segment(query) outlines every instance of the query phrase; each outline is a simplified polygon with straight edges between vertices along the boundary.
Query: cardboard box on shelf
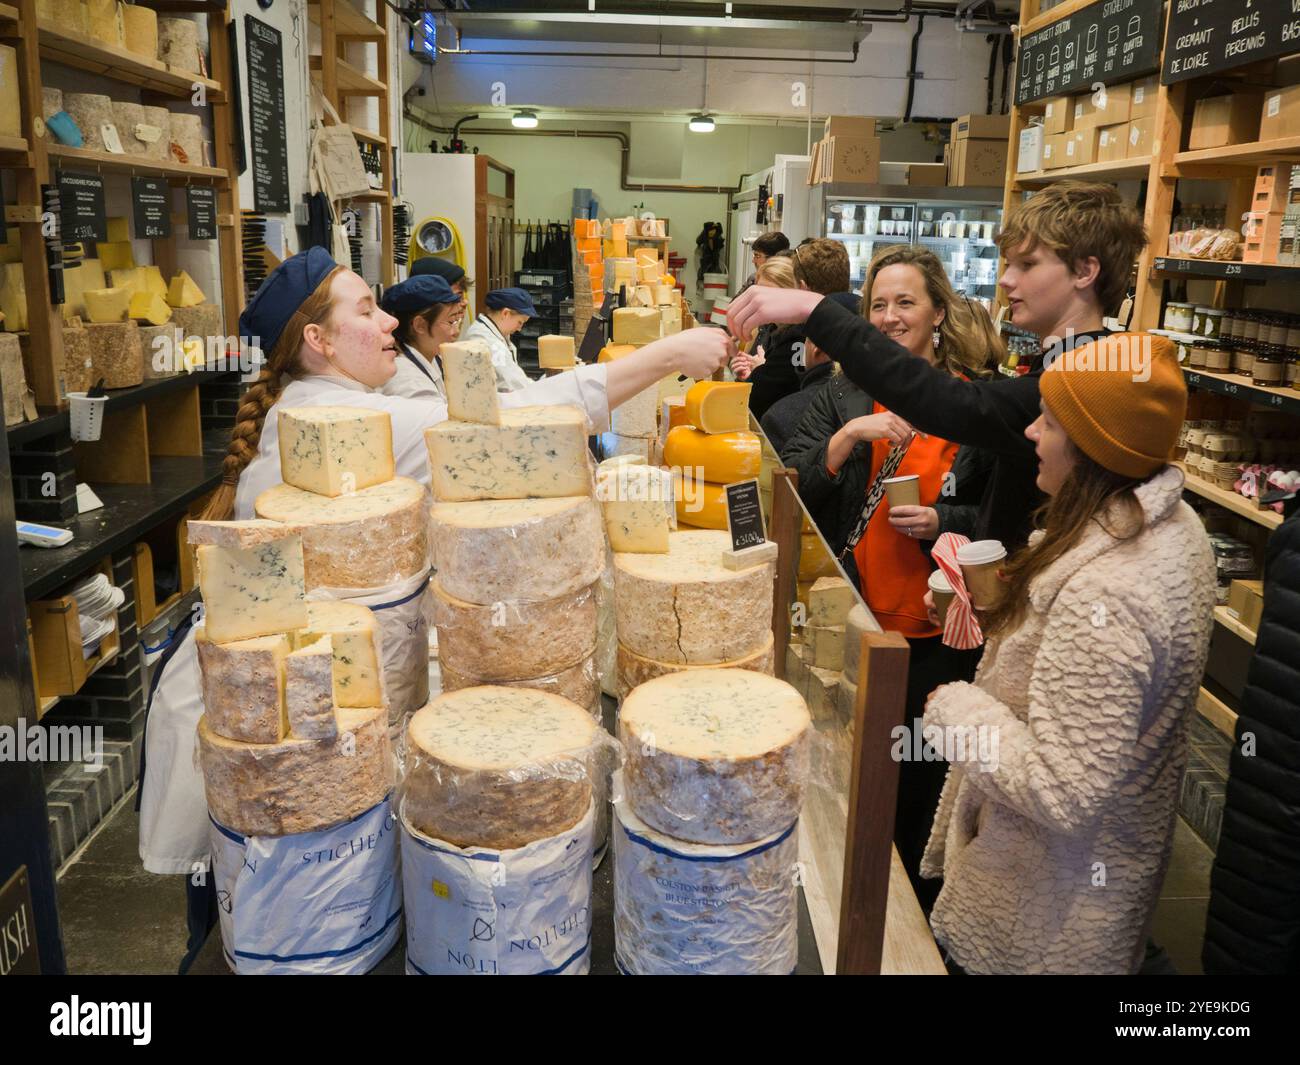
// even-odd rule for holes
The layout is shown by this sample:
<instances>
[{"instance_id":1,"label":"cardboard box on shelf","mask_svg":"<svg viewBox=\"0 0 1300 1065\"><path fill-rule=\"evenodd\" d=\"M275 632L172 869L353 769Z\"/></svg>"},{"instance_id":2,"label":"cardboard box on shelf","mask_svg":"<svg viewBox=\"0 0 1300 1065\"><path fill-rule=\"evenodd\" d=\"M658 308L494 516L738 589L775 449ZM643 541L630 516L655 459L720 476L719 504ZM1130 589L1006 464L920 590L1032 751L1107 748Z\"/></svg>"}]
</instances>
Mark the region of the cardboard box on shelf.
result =
<instances>
[{"instance_id":1,"label":"cardboard box on shelf","mask_svg":"<svg viewBox=\"0 0 1300 1065\"><path fill-rule=\"evenodd\" d=\"M1300 84L1266 91L1263 100L1258 139L1264 141L1282 138L1292 133L1300 123Z\"/></svg>"},{"instance_id":2,"label":"cardboard box on shelf","mask_svg":"<svg viewBox=\"0 0 1300 1065\"><path fill-rule=\"evenodd\" d=\"M1017 166L1017 173L1027 173L1040 171L1043 167L1043 150L1046 137L1045 126L1035 125L1024 128L1019 135Z\"/></svg>"},{"instance_id":3,"label":"cardboard box on shelf","mask_svg":"<svg viewBox=\"0 0 1300 1065\"><path fill-rule=\"evenodd\" d=\"M1010 131L1010 115L989 115L969 114L961 116L951 124L950 135L953 142L965 139L999 139L1007 141Z\"/></svg>"},{"instance_id":4,"label":"cardboard box on shelf","mask_svg":"<svg viewBox=\"0 0 1300 1065\"><path fill-rule=\"evenodd\" d=\"M1071 167L1091 164L1098 161L1098 148L1101 131L1094 127L1077 128L1066 136L1064 166Z\"/></svg>"},{"instance_id":5,"label":"cardboard box on shelf","mask_svg":"<svg viewBox=\"0 0 1300 1065\"><path fill-rule=\"evenodd\" d=\"M1075 130L1104 127L1130 121L1131 93L1130 85L1126 83L1106 87L1102 90L1081 94L1074 97L1073 126Z\"/></svg>"},{"instance_id":6,"label":"cardboard box on shelf","mask_svg":"<svg viewBox=\"0 0 1300 1065\"><path fill-rule=\"evenodd\" d=\"M1277 263L1280 249L1284 212L1252 213L1247 215L1243 230L1244 237L1242 261L1246 263L1259 263L1270 264Z\"/></svg>"},{"instance_id":7,"label":"cardboard box on shelf","mask_svg":"<svg viewBox=\"0 0 1300 1065\"><path fill-rule=\"evenodd\" d=\"M1133 120L1128 124L1127 144L1127 158L1134 158L1152 155L1153 149L1154 124L1155 120L1153 115Z\"/></svg>"},{"instance_id":8,"label":"cardboard box on shelf","mask_svg":"<svg viewBox=\"0 0 1300 1065\"><path fill-rule=\"evenodd\" d=\"M1262 92L1242 90L1231 94L1204 98L1195 104L1189 137L1188 150L1193 151L1254 142L1259 137L1263 96Z\"/></svg>"},{"instance_id":9,"label":"cardboard box on shelf","mask_svg":"<svg viewBox=\"0 0 1300 1065\"><path fill-rule=\"evenodd\" d=\"M876 127L874 117L831 115L826 118L824 125L823 138L835 137L839 136L851 138L876 138Z\"/></svg>"},{"instance_id":10,"label":"cardboard box on shelf","mask_svg":"<svg viewBox=\"0 0 1300 1065\"><path fill-rule=\"evenodd\" d=\"M1298 159L1276 160L1258 167L1250 211L1257 213L1284 212L1291 202L1291 184L1292 168L1300 163Z\"/></svg>"},{"instance_id":11,"label":"cardboard box on shelf","mask_svg":"<svg viewBox=\"0 0 1300 1065\"><path fill-rule=\"evenodd\" d=\"M1097 139L1096 162L1115 162L1124 160L1127 156L1130 122L1117 125L1105 127L1099 130Z\"/></svg>"},{"instance_id":12,"label":"cardboard box on shelf","mask_svg":"<svg viewBox=\"0 0 1300 1065\"><path fill-rule=\"evenodd\" d=\"M949 183L955 187L990 187L1001 186L1005 183L1008 145L1007 140L963 138L952 145L952 161L949 171Z\"/></svg>"},{"instance_id":13,"label":"cardboard box on shelf","mask_svg":"<svg viewBox=\"0 0 1300 1065\"><path fill-rule=\"evenodd\" d=\"M1071 136L1071 132L1044 136L1042 169L1046 171L1059 169L1067 165L1065 152L1066 142Z\"/></svg>"},{"instance_id":14,"label":"cardboard box on shelf","mask_svg":"<svg viewBox=\"0 0 1300 1065\"><path fill-rule=\"evenodd\" d=\"M1130 83L1130 121L1154 115L1159 84L1157 75L1151 75L1144 78L1138 79Z\"/></svg>"},{"instance_id":15,"label":"cardboard box on shelf","mask_svg":"<svg viewBox=\"0 0 1300 1065\"><path fill-rule=\"evenodd\" d=\"M1257 632L1262 614L1263 598L1263 582L1259 580L1233 580L1230 585L1229 598L1227 606L1229 613L1234 614L1243 626Z\"/></svg>"},{"instance_id":16,"label":"cardboard box on shelf","mask_svg":"<svg viewBox=\"0 0 1300 1065\"><path fill-rule=\"evenodd\" d=\"M1049 98L1045 103L1043 127L1046 135L1052 135L1071 131L1073 127L1073 100L1067 96Z\"/></svg>"},{"instance_id":17,"label":"cardboard box on shelf","mask_svg":"<svg viewBox=\"0 0 1300 1065\"><path fill-rule=\"evenodd\" d=\"M912 186L920 186L929 187L944 186L947 182L946 167L943 162L937 163L913 163L908 165L906 176L906 184Z\"/></svg>"},{"instance_id":18,"label":"cardboard box on shelf","mask_svg":"<svg viewBox=\"0 0 1300 1065\"><path fill-rule=\"evenodd\" d=\"M880 139L873 137L852 137L835 135L826 138L822 143L821 164L822 182L872 184L878 183L880 166Z\"/></svg>"}]
</instances>

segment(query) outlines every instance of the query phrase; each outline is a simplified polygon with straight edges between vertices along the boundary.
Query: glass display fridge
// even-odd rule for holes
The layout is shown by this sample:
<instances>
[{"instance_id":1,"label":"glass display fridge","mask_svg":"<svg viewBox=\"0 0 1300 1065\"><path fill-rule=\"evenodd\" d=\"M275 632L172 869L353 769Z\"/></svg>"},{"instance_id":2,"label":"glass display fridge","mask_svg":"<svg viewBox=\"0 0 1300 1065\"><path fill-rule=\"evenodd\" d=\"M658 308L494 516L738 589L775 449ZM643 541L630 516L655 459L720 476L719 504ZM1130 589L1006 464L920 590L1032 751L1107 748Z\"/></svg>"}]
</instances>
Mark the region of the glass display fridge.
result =
<instances>
[{"instance_id":1,"label":"glass display fridge","mask_svg":"<svg viewBox=\"0 0 1300 1065\"><path fill-rule=\"evenodd\" d=\"M844 242L849 255L852 287L859 292L873 255L893 244L915 244L931 249L944 265L954 289L992 309L998 276L998 250L994 241L1001 228L1002 204L988 199L988 190L906 186L865 186L825 184L814 187L810 199L810 232Z\"/></svg>"}]
</instances>

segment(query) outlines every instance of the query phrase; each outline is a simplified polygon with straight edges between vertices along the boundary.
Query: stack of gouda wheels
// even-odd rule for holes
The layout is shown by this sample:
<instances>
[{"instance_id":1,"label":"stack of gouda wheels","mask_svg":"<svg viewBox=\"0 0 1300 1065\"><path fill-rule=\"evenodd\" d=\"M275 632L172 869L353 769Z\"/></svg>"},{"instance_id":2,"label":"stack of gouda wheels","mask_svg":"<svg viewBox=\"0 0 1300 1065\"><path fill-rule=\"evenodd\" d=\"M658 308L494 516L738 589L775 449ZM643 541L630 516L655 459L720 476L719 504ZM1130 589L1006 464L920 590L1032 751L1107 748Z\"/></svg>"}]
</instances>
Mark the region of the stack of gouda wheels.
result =
<instances>
[{"instance_id":1,"label":"stack of gouda wheels","mask_svg":"<svg viewBox=\"0 0 1300 1065\"><path fill-rule=\"evenodd\" d=\"M696 383L685 395L681 423L666 433L663 454L664 463L673 469L677 485L676 493L678 522L681 526L724 530L728 528L725 499L725 485L759 477L763 462L760 436L748 430L748 399L751 385L738 383L705 381Z\"/></svg>"}]
</instances>

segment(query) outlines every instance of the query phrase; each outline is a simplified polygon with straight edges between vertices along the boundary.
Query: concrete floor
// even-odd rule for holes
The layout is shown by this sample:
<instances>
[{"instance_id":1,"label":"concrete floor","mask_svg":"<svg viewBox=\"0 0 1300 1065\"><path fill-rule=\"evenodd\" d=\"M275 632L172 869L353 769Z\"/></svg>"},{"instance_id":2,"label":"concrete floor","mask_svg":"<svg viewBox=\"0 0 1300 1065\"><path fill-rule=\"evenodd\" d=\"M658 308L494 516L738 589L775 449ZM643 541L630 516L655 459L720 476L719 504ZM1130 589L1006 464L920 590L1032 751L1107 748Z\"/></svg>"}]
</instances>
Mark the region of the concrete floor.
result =
<instances>
[{"instance_id":1,"label":"concrete floor","mask_svg":"<svg viewBox=\"0 0 1300 1065\"><path fill-rule=\"evenodd\" d=\"M173 973L186 948L185 899L180 877L155 876L142 870L138 857L134 788L120 801L98 831L64 868L59 879L60 910L69 971L76 974ZM1205 843L1180 818L1177 822L1173 856L1155 916L1153 939L1167 952L1179 974L1201 974L1200 956L1213 855ZM215 929L193 967L193 973L222 974L230 972L221 954L219 933ZM374 973L401 973L403 952L399 943ZM613 892L609 882L611 863L607 858L596 874L596 892ZM612 953L612 944L593 943L593 959Z\"/></svg>"}]
</instances>

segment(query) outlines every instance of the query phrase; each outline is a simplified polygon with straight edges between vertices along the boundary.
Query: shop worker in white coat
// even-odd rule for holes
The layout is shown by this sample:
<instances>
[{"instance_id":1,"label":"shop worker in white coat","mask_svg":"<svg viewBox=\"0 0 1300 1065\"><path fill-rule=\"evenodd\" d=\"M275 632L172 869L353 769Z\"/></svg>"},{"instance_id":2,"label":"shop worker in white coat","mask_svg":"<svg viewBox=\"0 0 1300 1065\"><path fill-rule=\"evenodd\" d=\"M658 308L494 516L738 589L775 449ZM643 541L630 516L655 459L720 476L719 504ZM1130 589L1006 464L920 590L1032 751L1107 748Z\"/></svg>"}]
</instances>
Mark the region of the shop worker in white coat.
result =
<instances>
[{"instance_id":1,"label":"shop worker in white coat","mask_svg":"<svg viewBox=\"0 0 1300 1065\"><path fill-rule=\"evenodd\" d=\"M538 312L530 296L523 288L504 288L491 291L485 297L487 310L465 330L464 339L478 338L486 341L492 353L492 361L496 374L498 392L513 392L528 386L532 381L518 364L516 348L511 339Z\"/></svg>"},{"instance_id":2,"label":"shop worker in white coat","mask_svg":"<svg viewBox=\"0 0 1300 1065\"><path fill-rule=\"evenodd\" d=\"M393 332L398 320L380 309L364 279L333 261L323 249L315 248L288 258L270 274L240 318L240 333L263 350L266 364L241 402L224 466L224 480L202 517L207 520L252 519L256 497L282 481L277 435L278 407L353 406L390 413L397 475L430 483L423 431L449 417L444 401L385 395L381 390L393 375L398 354ZM197 659L191 635L166 664L151 696L146 735L147 772L141 786L140 855L147 871L191 874L208 853L207 813L200 775L193 762L195 731L202 710ZM726 331L702 327L668 337L616 362L575 368L501 397L501 406L574 405L584 409L596 432L607 428L610 410L672 373L705 380L735 353Z\"/></svg>"},{"instance_id":3,"label":"shop worker in white coat","mask_svg":"<svg viewBox=\"0 0 1300 1065\"><path fill-rule=\"evenodd\" d=\"M446 393L438 353L443 344L455 341L460 331L463 314L461 298L442 277L427 274L411 278L387 289L380 300L381 309L398 320L393 335L399 345L394 374L380 389L386 395L446 402Z\"/></svg>"}]
</instances>

